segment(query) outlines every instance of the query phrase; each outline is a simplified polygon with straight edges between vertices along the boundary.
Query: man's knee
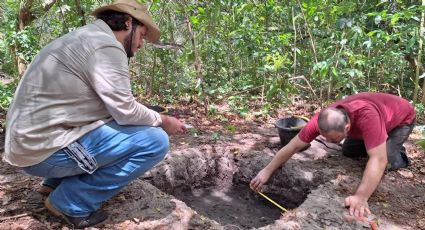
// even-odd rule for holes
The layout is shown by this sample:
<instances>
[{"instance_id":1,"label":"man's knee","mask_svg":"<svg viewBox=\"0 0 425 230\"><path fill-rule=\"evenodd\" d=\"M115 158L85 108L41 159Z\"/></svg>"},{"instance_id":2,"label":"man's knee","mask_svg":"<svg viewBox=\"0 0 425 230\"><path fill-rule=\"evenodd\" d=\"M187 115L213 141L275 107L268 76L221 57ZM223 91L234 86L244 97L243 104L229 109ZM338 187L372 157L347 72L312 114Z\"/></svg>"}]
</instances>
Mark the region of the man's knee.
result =
<instances>
[{"instance_id":1,"label":"man's knee","mask_svg":"<svg viewBox=\"0 0 425 230\"><path fill-rule=\"evenodd\" d=\"M152 130L151 136L154 140L154 147L156 155L160 160L164 158L169 149L169 138L168 134L162 129L160 128L156 128Z\"/></svg>"},{"instance_id":2,"label":"man's knee","mask_svg":"<svg viewBox=\"0 0 425 230\"><path fill-rule=\"evenodd\" d=\"M390 171L396 170L400 168L405 168L409 166L410 165L410 161L406 154L406 150L404 146L402 146L396 149L391 149L387 147L387 152L388 162L387 169Z\"/></svg>"}]
</instances>

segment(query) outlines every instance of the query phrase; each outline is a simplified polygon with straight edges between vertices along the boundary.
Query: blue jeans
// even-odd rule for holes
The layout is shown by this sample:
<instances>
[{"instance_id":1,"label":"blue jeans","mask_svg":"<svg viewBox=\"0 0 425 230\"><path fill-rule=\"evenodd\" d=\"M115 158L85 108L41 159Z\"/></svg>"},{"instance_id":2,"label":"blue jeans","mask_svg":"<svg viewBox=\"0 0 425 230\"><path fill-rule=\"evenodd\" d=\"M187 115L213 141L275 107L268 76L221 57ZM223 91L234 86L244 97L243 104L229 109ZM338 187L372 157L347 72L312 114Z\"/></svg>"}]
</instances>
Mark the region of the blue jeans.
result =
<instances>
[{"instance_id":1,"label":"blue jeans","mask_svg":"<svg viewBox=\"0 0 425 230\"><path fill-rule=\"evenodd\" d=\"M77 141L86 149L88 153L95 157L99 167L94 173L89 174L78 167L77 163L73 160L62 150L56 152L48 158L39 164L23 168L25 172L32 175L46 178L44 183L56 188L49 196L49 200L54 207L66 215L74 217L84 217L89 215L100 208L102 203L115 195L124 187L132 181L142 175L156 164L163 159L169 147L169 141L168 136L161 128L144 126L124 126L118 125L114 120L86 134Z\"/></svg>"}]
</instances>

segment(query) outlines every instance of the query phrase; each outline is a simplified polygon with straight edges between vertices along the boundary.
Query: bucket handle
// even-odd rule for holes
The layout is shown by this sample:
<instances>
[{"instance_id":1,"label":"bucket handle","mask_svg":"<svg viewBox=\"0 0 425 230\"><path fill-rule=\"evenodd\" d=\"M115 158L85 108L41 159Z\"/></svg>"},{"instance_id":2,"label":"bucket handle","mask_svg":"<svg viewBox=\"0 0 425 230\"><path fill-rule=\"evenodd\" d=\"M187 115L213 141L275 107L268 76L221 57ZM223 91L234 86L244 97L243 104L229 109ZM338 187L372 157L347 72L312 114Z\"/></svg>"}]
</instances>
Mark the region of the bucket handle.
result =
<instances>
[{"instance_id":1,"label":"bucket handle","mask_svg":"<svg viewBox=\"0 0 425 230\"><path fill-rule=\"evenodd\" d=\"M303 125L299 126L296 126L288 128L286 128L292 131L293 130L299 130L303 128L305 126Z\"/></svg>"},{"instance_id":2,"label":"bucket handle","mask_svg":"<svg viewBox=\"0 0 425 230\"><path fill-rule=\"evenodd\" d=\"M293 115L293 117L302 119L306 121L307 123L310 119L304 116L298 115Z\"/></svg>"},{"instance_id":3,"label":"bucket handle","mask_svg":"<svg viewBox=\"0 0 425 230\"><path fill-rule=\"evenodd\" d=\"M310 119L304 116L298 115L293 115L292 117L301 119L307 121L305 122L309 122ZM301 126L296 126L288 128L291 130L298 130L302 129L305 125L299 125Z\"/></svg>"},{"instance_id":4,"label":"bucket handle","mask_svg":"<svg viewBox=\"0 0 425 230\"><path fill-rule=\"evenodd\" d=\"M310 119L304 116L298 115L294 115L291 117L302 119L306 121L307 122L309 122ZM298 130L302 129L305 125L300 125L302 126L296 126L288 128L286 129L293 130ZM273 125L277 128L280 128L275 124Z\"/></svg>"}]
</instances>

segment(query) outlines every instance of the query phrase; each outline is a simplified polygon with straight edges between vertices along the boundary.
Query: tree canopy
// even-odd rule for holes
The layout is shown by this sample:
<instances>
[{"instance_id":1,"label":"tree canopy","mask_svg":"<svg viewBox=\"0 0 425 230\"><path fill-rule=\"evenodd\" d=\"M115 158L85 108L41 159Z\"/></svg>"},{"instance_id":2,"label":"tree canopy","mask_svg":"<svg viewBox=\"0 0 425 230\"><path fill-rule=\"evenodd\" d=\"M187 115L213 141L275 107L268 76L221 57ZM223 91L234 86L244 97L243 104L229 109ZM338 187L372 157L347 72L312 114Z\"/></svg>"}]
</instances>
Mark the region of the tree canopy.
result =
<instances>
[{"instance_id":1,"label":"tree canopy","mask_svg":"<svg viewBox=\"0 0 425 230\"><path fill-rule=\"evenodd\" d=\"M144 1L152 13L162 32L160 43L148 44L130 63L134 94L144 98L169 103L182 99L198 100L204 104L206 112L214 108L214 104L226 100L233 109L241 114L247 113L249 101L261 101L257 114L267 114L273 104L283 104L294 95L325 102L362 91L390 92L412 100L420 113L424 112L425 92L423 61L424 10L423 1L382 0L378 1L300 0L283 1L279 0L250 1L230 0L197 1L192 0ZM0 107L7 108L18 80L38 51L52 40L94 20L89 12L111 1L76 0L5 0L0 3L0 67L2 75L11 77L15 80L8 85L1 84Z\"/></svg>"}]
</instances>

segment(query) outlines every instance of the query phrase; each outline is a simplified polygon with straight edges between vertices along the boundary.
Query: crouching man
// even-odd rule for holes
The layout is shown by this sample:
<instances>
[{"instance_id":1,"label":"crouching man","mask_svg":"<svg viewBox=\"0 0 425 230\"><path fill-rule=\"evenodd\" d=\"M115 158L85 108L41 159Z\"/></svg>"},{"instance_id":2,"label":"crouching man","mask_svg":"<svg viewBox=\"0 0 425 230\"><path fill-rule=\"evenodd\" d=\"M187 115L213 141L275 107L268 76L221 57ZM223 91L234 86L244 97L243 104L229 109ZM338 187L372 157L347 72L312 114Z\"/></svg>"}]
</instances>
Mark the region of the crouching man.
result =
<instances>
[{"instance_id":1,"label":"crouching man","mask_svg":"<svg viewBox=\"0 0 425 230\"><path fill-rule=\"evenodd\" d=\"M305 147L319 135L325 137L327 141L337 143L345 139L342 150L343 154L350 157L368 156L367 164L360 183L355 193L345 198L345 204L349 209L349 214L359 219L370 214L367 201L377 187L386 169L393 170L409 166L409 160L406 155L406 150L403 145L412 131L415 119L415 112L413 106L406 100L397 96L381 93L360 93L338 101L316 114L300 132L297 136L292 139L289 144L280 149L271 162L252 179L250 186L255 190L260 190L277 168L288 160L292 155Z\"/></svg>"},{"instance_id":2,"label":"crouching man","mask_svg":"<svg viewBox=\"0 0 425 230\"><path fill-rule=\"evenodd\" d=\"M17 89L12 103L8 111L4 160L11 164L20 167L29 174L45 178L41 191L48 195L45 204L48 210L64 219L78 229L99 224L107 219L107 214L100 209L102 203L115 195L124 187L147 171L164 158L169 146L168 134L173 134L185 132L184 124L175 118L161 115L137 102L131 93L128 61L143 45L145 39L149 42L158 41L160 34L159 29L152 19L145 6L134 0L118 0L111 4L97 9L92 13L98 20L55 40L41 50L32 62L22 78Z\"/></svg>"}]
</instances>

